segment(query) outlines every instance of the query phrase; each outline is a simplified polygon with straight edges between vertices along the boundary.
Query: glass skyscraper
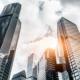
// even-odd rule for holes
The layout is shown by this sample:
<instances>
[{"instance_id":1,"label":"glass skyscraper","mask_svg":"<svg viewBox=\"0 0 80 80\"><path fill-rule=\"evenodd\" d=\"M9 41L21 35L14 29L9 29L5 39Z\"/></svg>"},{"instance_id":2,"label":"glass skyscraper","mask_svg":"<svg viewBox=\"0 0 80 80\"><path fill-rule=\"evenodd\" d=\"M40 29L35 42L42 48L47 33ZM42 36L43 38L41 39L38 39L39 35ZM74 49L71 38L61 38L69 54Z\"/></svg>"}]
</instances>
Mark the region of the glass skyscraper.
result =
<instances>
[{"instance_id":1,"label":"glass skyscraper","mask_svg":"<svg viewBox=\"0 0 80 80\"><path fill-rule=\"evenodd\" d=\"M35 65L34 67L34 54L31 54L28 58L27 71L27 80L37 80L37 66Z\"/></svg>"},{"instance_id":2,"label":"glass skyscraper","mask_svg":"<svg viewBox=\"0 0 80 80\"><path fill-rule=\"evenodd\" d=\"M21 5L18 3L12 3L14 4L10 4L5 7L2 12L0 16L0 51L5 53L9 52L10 47L12 42L13 37L15 33L16 28L19 26L19 31L20 29L20 22L18 16L19 18L20 8L21 10Z\"/></svg>"},{"instance_id":3,"label":"glass skyscraper","mask_svg":"<svg viewBox=\"0 0 80 80\"><path fill-rule=\"evenodd\" d=\"M27 71L27 80L29 79L30 80L32 79L32 74L33 76L32 72L33 74L33 59L34 55L32 53L28 58Z\"/></svg>"},{"instance_id":4,"label":"glass skyscraper","mask_svg":"<svg viewBox=\"0 0 80 80\"><path fill-rule=\"evenodd\" d=\"M58 36L59 46L58 44L59 48L61 57L62 56L63 56L66 64L66 69L69 75L69 79L72 80L80 80L80 33L76 25L70 21L64 18L61 18L58 22L58 28L57 26L58 32L57 31Z\"/></svg>"},{"instance_id":5,"label":"glass skyscraper","mask_svg":"<svg viewBox=\"0 0 80 80\"><path fill-rule=\"evenodd\" d=\"M12 80L26 80L26 74L24 70L16 74L14 74Z\"/></svg>"},{"instance_id":6,"label":"glass skyscraper","mask_svg":"<svg viewBox=\"0 0 80 80\"><path fill-rule=\"evenodd\" d=\"M9 77L11 70L12 65L15 53L17 45L17 43L20 31L21 25L21 23L19 19L19 15L21 7L22 6L18 3L13 3L11 4L10 4L6 6L5 7L2 12L0 16L0 63L1 61L0 68L0 73L1 71L0 76L0 80L8 80L9 78ZM3 55L7 57L6 58L2 57Z\"/></svg>"},{"instance_id":7,"label":"glass skyscraper","mask_svg":"<svg viewBox=\"0 0 80 80\"><path fill-rule=\"evenodd\" d=\"M49 49L46 49L45 53L43 55L40 60L38 64L38 80L59 80L58 77L58 72L56 70L56 59L55 50L51 48L47 48Z\"/></svg>"},{"instance_id":8,"label":"glass skyscraper","mask_svg":"<svg viewBox=\"0 0 80 80\"><path fill-rule=\"evenodd\" d=\"M64 58L59 56L58 58L60 59L58 59L59 61L57 64L56 70L57 70L59 77L60 80L65 80L69 80L69 76L67 71L66 68L66 64L64 60ZM60 79L60 78L61 78L62 79Z\"/></svg>"}]
</instances>

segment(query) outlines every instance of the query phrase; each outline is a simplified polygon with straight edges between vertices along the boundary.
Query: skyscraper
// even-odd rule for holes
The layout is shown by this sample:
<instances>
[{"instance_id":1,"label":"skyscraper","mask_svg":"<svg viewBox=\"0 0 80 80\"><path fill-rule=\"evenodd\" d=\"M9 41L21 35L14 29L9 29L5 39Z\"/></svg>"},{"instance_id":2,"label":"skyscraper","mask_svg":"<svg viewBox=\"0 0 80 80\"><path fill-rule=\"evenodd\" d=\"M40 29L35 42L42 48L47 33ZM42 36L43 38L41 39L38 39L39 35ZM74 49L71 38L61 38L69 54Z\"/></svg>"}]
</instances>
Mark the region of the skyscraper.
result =
<instances>
[{"instance_id":1,"label":"skyscraper","mask_svg":"<svg viewBox=\"0 0 80 80\"><path fill-rule=\"evenodd\" d=\"M56 69L58 73L59 76L60 74L59 79L61 80L69 80L69 76L67 71L66 68L66 64L63 57L58 57L59 59L59 61L56 67ZM62 79L60 79L60 78L61 78Z\"/></svg>"},{"instance_id":2,"label":"skyscraper","mask_svg":"<svg viewBox=\"0 0 80 80\"><path fill-rule=\"evenodd\" d=\"M58 80L58 74L56 70L56 59L55 50L50 48L48 48L43 55L40 60L38 66L38 80Z\"/></svg>"},{"instance_id":3,"label":"skyscraper","mask_svg":"<svg viewBox=\"0 0 80 80\"><path fill-rule=\"evenodd\" d=\"M9 55L6 55L0 54L1 55L0 58L1 58L0 61L0 80L4 79L3 78L3 75L5 68L8 56ZM6 74L6 73L5 72L5 74Z\"/></svg>"},{"instance_id":4,"label":"skyscraper","mask_svg":"<svg viewBox=\"0 0 80 80\"><path fill-rule=\"evenodd\" d=\"M37 65L35 65L33 69L33 80L37 80Z\"/></svg>"},{"instance_id":5,"label":"skyscraper","mask_svg":"<svg viewBox=\"0 0 80 80\"><path fill-rule=\"evenodd\" d=\"M34 66L34 54L31 54L28 58L28 59L27 72L27 80L37 80L37 66Z\"/></svg>"},{"instance_id":6,"label":"skyscraper","mask_svg":"<svg viewBox=\"0 0 80 80\"><path fill-rule=\"evenodd\" d=\"M77 26L75 24L68 20L64 18L61 18L58 22L58 28L57 26L58 32L58 36L59 46L58 44L59 48L61 54L59 54L63 56L66 63L66 69L69 75L69 79L72 80L80 80L80 32L78 30Z\"/></svg>"},{"instance_id":7,"label":"skyscraper","mask_svg":"<svg viewBox=\"0 0 80 80\"><path fill-rule=\"evenodd\" d=\"M8 55L7 56L5 59L3 56L2 61L3 62L0 61L1 62L0 66L1 64L0 68L1 66L0 70L2 73L0 73L1 74L3 75L1 76L0 74L0 78L2 78L0 80L7 80L9 79L9 76L10 74L13 61L16 49L19 35L20 31L21 25L19 18L20 8L21 10L21 5L18 3L13 3L8 5L3 9L3 10L0 16L0 54L1 56L0 57L4 55L4 56Z\"/></svg>"},{"instance_id":8,"label":"skyscraper","mask_svg":"<svg viewBox=\"0 0 80 80\"><path fill-rule=\"evenodd\" d=\"M14 35L17 27L19 27L18 32L20 29L20 22L18 16L19 18L20 8L21 10L21 5L18 3L12 3L14 4L10 4L5 7L2 12L0 16L0 51L4 53L10 52L9 51L12 41ZM15 36L16 36L16 35L15 34Z\"/></svg>"},{"instance_id":9,"label":"skyscraper","mask_svg":"<svg viewBox=\"0 0 80 80\"><path fill-rule=\"evenodd\" d=\"M12 80L26 80L26 74L24 70L18 73L13 76Z\"/></svg>"},{"instance_id":10,"label":"skyscraper","mask_svg":"<svg viewBox=\"0 0 80 80\"><path fill-rule=\"evenodd\" d=\"M28 58L27 71L27 79L31 78L29 79L31 80L33 73L32 75L33 71L33 59L34 55L32 53Z\"/></svg>"}]
</instances>

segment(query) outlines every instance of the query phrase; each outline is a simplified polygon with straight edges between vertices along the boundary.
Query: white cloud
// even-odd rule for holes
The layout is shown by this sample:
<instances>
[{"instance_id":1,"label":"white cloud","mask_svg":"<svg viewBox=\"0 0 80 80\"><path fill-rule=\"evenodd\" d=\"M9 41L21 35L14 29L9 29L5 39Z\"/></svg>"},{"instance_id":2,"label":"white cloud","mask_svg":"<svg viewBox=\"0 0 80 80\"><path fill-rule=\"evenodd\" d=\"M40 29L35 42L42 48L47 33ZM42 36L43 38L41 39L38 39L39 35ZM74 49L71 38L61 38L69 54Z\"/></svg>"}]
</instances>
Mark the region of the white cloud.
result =
<instances>
[{"instance_id":1,"label":"white cloud","mask_svg":"<svg viewBox=\"0 0 80 80\"><path fill-rule=\"evenodd\" d=\"M0 1L0 14L4 6L3 5L2 1Z\"/></svg>"}]
</instances>

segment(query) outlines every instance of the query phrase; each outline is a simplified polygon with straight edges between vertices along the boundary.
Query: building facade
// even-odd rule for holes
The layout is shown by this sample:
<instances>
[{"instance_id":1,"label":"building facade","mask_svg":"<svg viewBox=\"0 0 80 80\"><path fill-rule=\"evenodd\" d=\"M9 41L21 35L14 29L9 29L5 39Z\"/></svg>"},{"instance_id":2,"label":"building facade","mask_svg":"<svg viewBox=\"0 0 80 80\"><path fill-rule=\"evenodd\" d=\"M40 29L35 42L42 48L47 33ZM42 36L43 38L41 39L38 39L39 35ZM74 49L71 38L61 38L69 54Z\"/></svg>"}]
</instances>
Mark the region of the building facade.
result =
<instances>
[{"instance_id":1,"label":"building facade","mask_svg":"<svg viewBox=\"0 0 80 80\"><path fill-rule=\"evenodd\" d=\"M69 79L72 80L80 80L80 58L79 60L80 56L80 33L76 25L70 21L64 18L61 18L58 22L58 28L57 26L58 31L57 32L59 45L59 49L61 54L61 56L63 56L66 63L66 69L69 75Z\"/></svg>"},{"instance_id":2,"label":"building facade","mask_svg":"<svg viewBox=\"0 0 80 80\"><path fill-rule=\"evenodd\" d=\"M66 69L66 64L63 57L58 57L59 59L59 63L58 61L56 69L58 73L59 76L60 74L59 79L61 80L69 80L69 75ZM60 79L60 78L61 78L62 79Z\"/></svg>"},{"instance_id":3,"label":"building facade","mask_svg":"<svg viewBox=\"0 0 80 80\"><path fill-rule=\"evenodd\" d=\"M2 55L0 56L2 58L2 62L0 65L1 65L0 72L3 72L0 74L0 78L2 78L0 80L7 80L9 79L10 71L11 73L12 64L13 62L16 49L19 36L21 25L19 18L20 8L21 10L21 5L18 3L14 3L7 5L3 10L0 16L0 55ZM3 56L3 55L6 56L7 55L6 59L4 59L4 56L3 59L1 56Z\"/></svg>"},{"instance_id":4,"label":"building facade","mask_svg":"<svg viewBox=\"0 0 80 80\"><path fill-rule=\"evenodd\" d=\"M24 70L14 75L13 76L12 80L26 80L26 74Z\"/></svg>"},{"instance_id":5,"label":"building facade","mask_svg":"<svg viewBox=\"0 0 80 80\"><path fill-rule=\"evenodd\" d=\"M43 55L40 60L38 66L38 80L59 80L58 77L58 72L56 70L56 59L55 50L50 48L48 48Z\"/></svg>"},{"instance_id":6,"label":"building facade","mask_svg":"<svg viewBox=\"0 0 80 80\"><path fill-rule=\"evenodd\" d=\"M28 58L28 59L27 72L27 80L37 80L37 66L35 65L34 67L34 54L31 54Z\"/></svg>"}]
</instances>

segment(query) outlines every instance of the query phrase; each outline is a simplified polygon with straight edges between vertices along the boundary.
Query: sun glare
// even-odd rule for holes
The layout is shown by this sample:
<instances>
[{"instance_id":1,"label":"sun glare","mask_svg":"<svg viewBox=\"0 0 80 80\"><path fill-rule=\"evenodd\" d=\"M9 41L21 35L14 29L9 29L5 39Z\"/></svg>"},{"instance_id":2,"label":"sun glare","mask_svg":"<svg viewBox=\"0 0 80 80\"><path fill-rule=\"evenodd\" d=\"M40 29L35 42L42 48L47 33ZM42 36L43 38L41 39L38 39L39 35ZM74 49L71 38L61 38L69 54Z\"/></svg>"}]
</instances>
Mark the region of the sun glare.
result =
<instances>
[{"instance_id":1,"label":"sun glare","mask_svg":"<svg viewBox=\"0 0 80 80\"><path fill-rule=\"evenodd\" d=\"M54 50L57 46L57 40L53 37L46 37L48 38L44 38L41 42L40 44L42 48L43 47L44 49L49 48L54 48Z\"/></svg>"}]
</instances>

